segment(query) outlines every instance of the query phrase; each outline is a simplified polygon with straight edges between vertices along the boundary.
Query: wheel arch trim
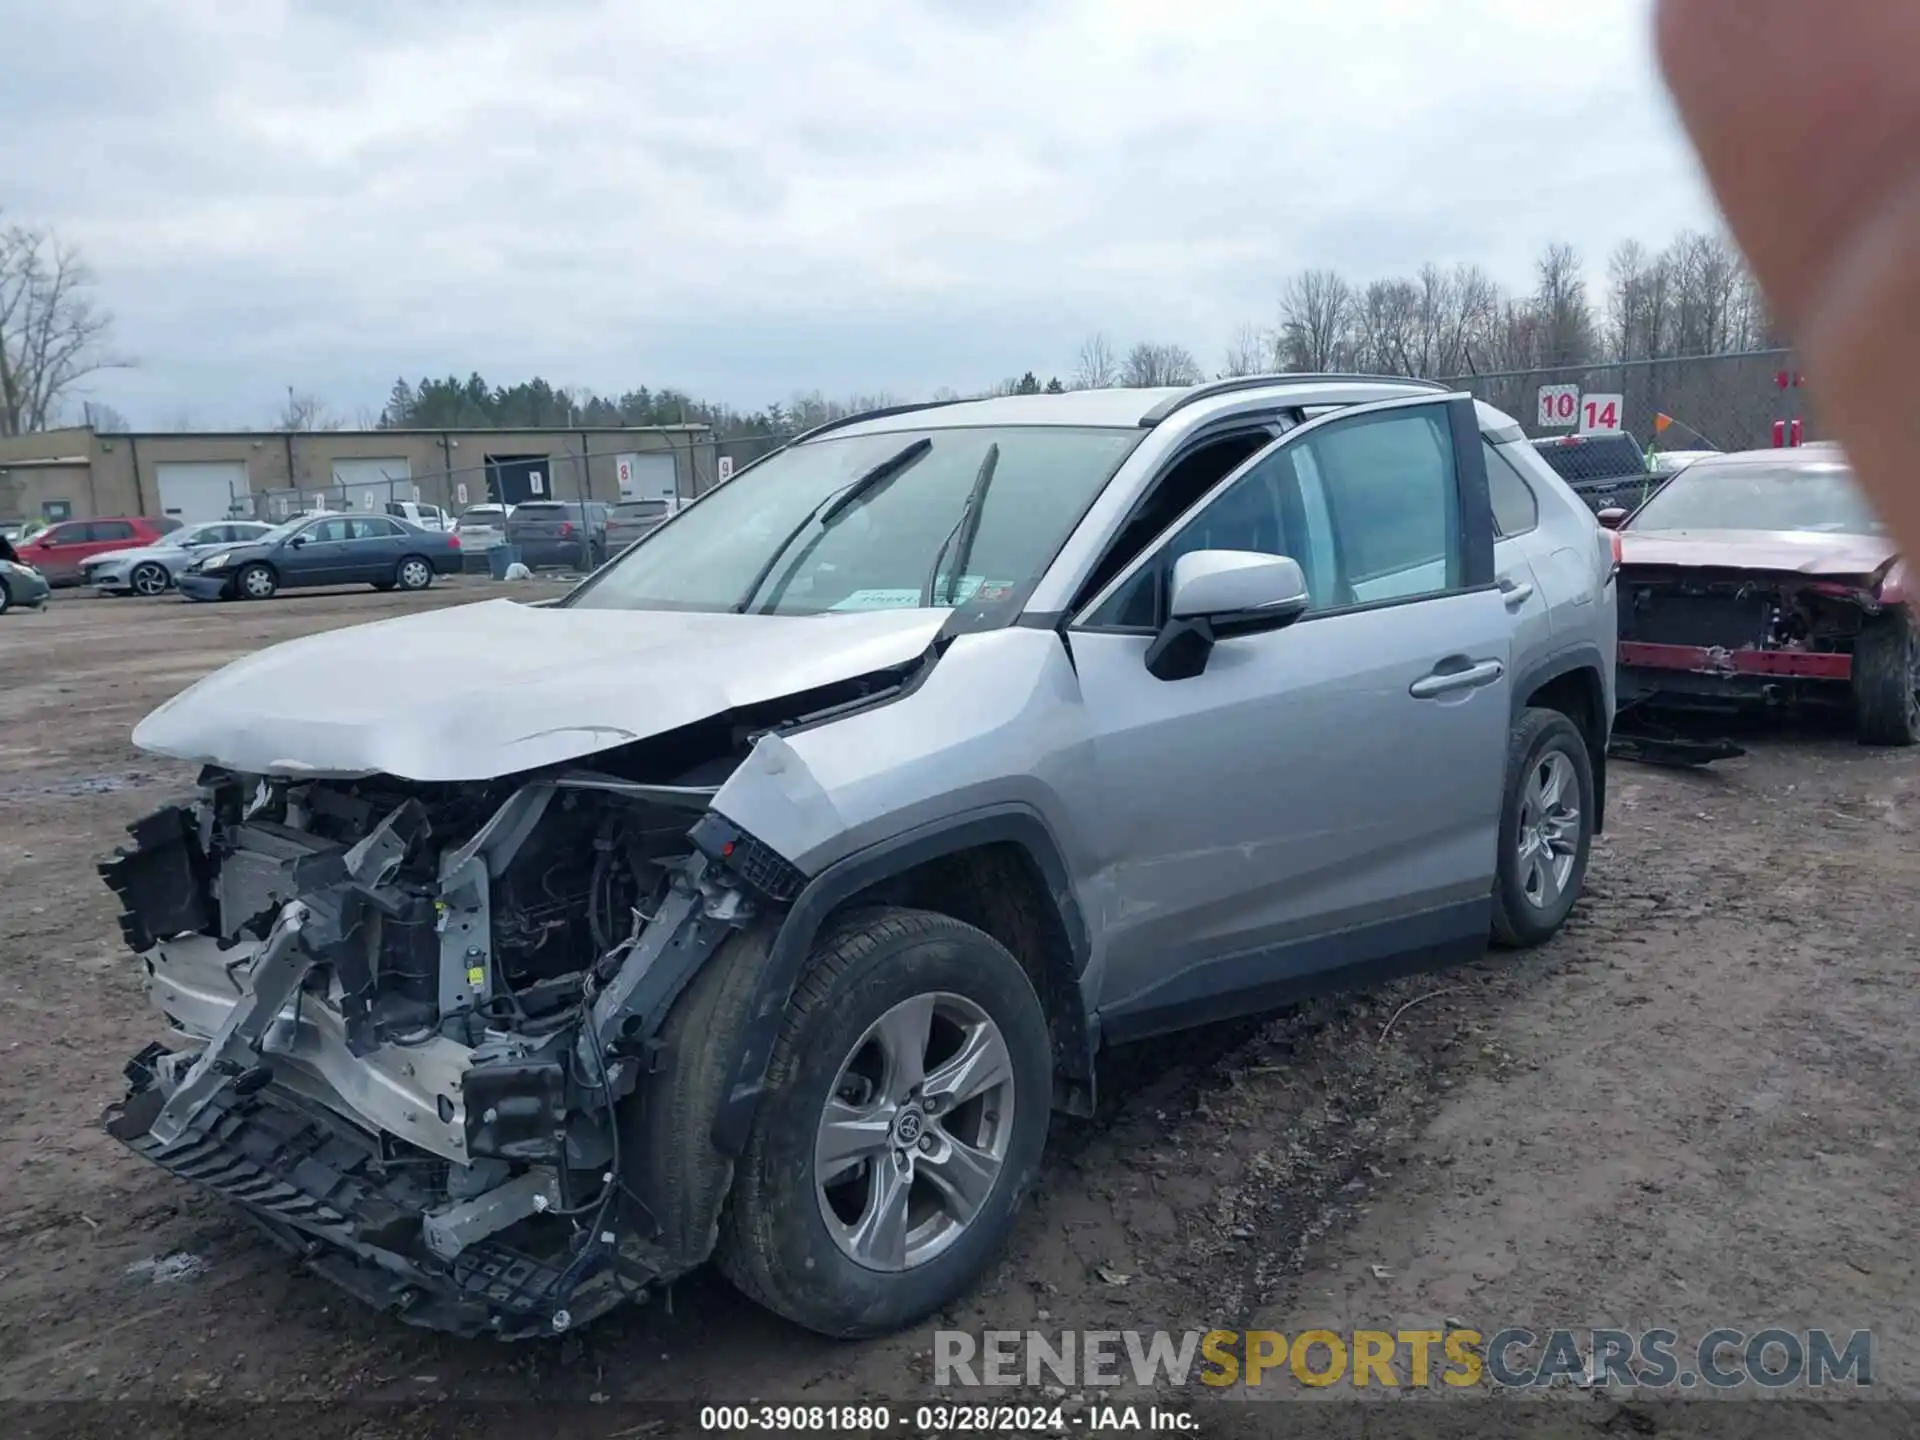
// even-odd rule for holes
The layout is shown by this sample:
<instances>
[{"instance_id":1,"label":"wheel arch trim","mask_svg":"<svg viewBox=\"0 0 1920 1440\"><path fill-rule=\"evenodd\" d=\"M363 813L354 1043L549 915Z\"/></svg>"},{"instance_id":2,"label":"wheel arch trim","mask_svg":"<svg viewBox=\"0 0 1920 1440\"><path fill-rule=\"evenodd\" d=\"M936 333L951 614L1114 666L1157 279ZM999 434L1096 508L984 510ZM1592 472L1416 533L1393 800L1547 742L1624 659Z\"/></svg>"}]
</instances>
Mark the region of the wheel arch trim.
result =
<instances>
[{"instance_id":1,"label":"wheel arch trim","mask_svg":"<svg viewBox=\"0 0 1920 1440\"><path fill-rule=\"evenodd\" d=\"M1545 685L1583 671L1591 673L1603 709L1607 700L1606 660L1598 645L1590 641L1582 641L1555 652L1520 672L1512 689L1512 720L1517 723L1533 694ZM1595 795L1594 834L1604 833L1607 781L1607 749L1611 736L1614 715L1604 714L1597 717L1601 728L1600 745L1596 748L1590 746L1589 765L1593 776Z\"/></svg>"},{"instance_id":2,"label":"wheel arch trim","mask_svg":"<svg viewBox=\"0 0 1920 1440\"><path fill-rule=\"evenodd\" d=\"M737 1153L744 1147L787 1005L820 930L832 911L866 889L934 860L996 843L1013 843L1035 864L1066 936L1075 978L1086 969L1090 953L1089 933L1069 880L1069 871L1052 831L1040 814L1026 804L1008 803L955 814L872 844L828 866L809 881L784 916L758 984L731 1084L713 1124L712 1139L725 1153ZM1079 1014L1077 1032L1084 1055L1066 1057L1082 1063L1090 1080L1093 1042L1090 1016ZM1056 1046L1056 1065L1063 1058Z\"/></svg>"}]
</instances>

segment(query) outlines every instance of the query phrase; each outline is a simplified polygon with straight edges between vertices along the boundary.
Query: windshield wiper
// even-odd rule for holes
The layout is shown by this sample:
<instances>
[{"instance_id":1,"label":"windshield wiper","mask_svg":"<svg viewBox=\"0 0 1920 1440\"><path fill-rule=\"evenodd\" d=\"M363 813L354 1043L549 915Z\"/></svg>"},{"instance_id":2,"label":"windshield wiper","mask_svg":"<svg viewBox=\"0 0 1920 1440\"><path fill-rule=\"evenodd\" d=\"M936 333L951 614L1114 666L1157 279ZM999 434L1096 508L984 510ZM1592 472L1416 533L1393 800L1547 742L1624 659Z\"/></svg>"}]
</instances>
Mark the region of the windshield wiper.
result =
<instances>
[{"instance_id":1,"label":"windshield wiper","mask_svg":"<svg viewBox=\"0 0 1920 1440\"><path fill-rule=\"evenodd\" d=\"M985 499L996 472L1000 453L998 443L990 445L963 506L961 516L942 543L922 587L921 606L925 608L932 605L940 570L949 548L958 537L959 541L953 568L949 573L946 590L947 602L952 605L957 580L965 573L978 532Z\"/></svg>"},{"instance_id":2,"label":"windshield wiper","mask_svg":"<svg viewBox=\"0 0 1920 1440\"><path fill-rule=\"evenodd\" d=\"M926 455L932 447L932 440L923 436L873 467L842 489L828 496L785 535L756 575L734 612L745 614L781 559L803 533L817 524L822 531L829 528L856 505L871 497Z\"/></svg>"}]
</instances>

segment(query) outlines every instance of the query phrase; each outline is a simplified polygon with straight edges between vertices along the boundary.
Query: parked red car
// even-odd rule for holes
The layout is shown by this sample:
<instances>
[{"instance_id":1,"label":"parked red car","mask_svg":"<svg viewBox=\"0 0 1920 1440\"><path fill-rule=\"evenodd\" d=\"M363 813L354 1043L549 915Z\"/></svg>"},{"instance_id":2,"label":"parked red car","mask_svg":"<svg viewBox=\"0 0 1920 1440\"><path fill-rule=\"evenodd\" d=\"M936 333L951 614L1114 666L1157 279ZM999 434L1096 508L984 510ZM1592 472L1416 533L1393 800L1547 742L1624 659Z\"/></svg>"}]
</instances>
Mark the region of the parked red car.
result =
<instances>
[{"instance_id":1,"label":"parked red car","mask_svg":"<svg viewBox=\"0 0 1920 1440\"><path fill-rule=\"evenodd\" d=\"M1685 467L1635 511L1601 510L1600 523L1618 528L1622 556L1618 647L1619 705L1722 710L1794 704L1852 705L1864 743L1905 746L1920 743L1920 632L1911 609L1907 575L1892 537L1858 488L1841 451L1824 445L1714 455Z\"/></svg>"},{"instance_id":2,"label":"parked red car","mask_svg":"<svg viewBox=\"0 0 1920 1440\"><path fill-rule=\"evenodd\" d=\"M16 547L21 561L39 570L51 586L82 584L84 562L100 554L154 544L162 535L181 528L182 521L171 517L132 516L60 521Z\"/></svg>"}]
</instances>

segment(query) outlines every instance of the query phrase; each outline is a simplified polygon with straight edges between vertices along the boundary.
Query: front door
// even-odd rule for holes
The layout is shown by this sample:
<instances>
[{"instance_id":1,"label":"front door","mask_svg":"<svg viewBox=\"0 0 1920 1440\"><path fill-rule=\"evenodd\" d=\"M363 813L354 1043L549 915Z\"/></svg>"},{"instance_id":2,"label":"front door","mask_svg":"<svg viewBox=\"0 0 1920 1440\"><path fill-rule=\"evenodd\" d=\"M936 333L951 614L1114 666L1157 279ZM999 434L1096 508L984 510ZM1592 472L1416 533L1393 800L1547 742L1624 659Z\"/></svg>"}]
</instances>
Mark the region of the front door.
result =
<instances>
[{"instance_id":1,"label":"front door","mask_svg":"<svg viewBox=\"0 0 1920 1440\"><path fill-rule=\"evenodd\" d=\"M291 540L281 561L286 583L308 586L339 584L351 579L349 527L355 522L349 517L340 516L316 520Z\"/></svg>"},{"instance_id":2,"label":"front door","mask_svg":"<svg viewBox=\"0 0 1920 1440\"><path fill-rule=\"evenodd\" d=\"M1459 958L1483 945L1488 932L1509 721L1512 614L1493 581L1493 528L1474 412L1467 402L1422 400L1356 408L1293 430L1236 472L1091 603L1069 632L1106 804L1107 854L1097 889L1106 942L1097 998L1104 1034L1119 1039L1282 1003L1310 982L1351 967ZM1199 548L1288 554L1301 563L1312 599L1308 614L1287 628L1218 641L1200 675L1163 682L1146 671L1145 654L1164 615L1173 560Z\"/></svg>"}]
</instances>

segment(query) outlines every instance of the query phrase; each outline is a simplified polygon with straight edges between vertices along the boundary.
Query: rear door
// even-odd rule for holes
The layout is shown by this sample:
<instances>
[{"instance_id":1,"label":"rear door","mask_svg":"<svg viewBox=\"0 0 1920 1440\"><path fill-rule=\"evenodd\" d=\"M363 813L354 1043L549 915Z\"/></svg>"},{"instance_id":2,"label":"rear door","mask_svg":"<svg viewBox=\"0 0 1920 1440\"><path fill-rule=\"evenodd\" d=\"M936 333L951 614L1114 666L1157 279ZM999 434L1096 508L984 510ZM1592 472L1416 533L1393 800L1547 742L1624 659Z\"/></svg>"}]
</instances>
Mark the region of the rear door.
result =
<instances>
[{"instance_id":1,"label":"rear door","mask_svg":"<svg viewBox=\"0 0 1920 1440\"><path fill-rule=\"evenodd\" d=\"M1538 533L1541 507L1531 487L1498 448L1481 440L1496 539L1494 548L1496 583L1514 620L1513 652L1517 666L1528 656L1546 655L1551 650L1552 630L1550 600L1529 557L1529 538Z\"/></svg>"},{"instance_id":2,"label":"rear door","mask_svg":"<svg viewBox=\"0 0 1920 1440\"><path fill-rule=\"evenodd\" d=\"M1097 1002L1105 1031L1117 1039L1278 1004L1318 977L1359 967L1433 962L1478 954L1488 932L1508 728L1512 615L1495 582L1494 539L1479 432L1471 401L1420 399L1354 408L1292 430L1238 470L1100 594L1068 629L1112 840L1100 877L1109 931ZM1146 671L1145 655L1163 618L1173 560L1199 548L1289 554L1302 565L1313 602L1291 627L1218 641L1202 673L1162 682Z\"/></svg>"},{"instance_id":3,"label":"rear door","mask_svg":"<svg viewBox=\"0 0 1920 1440\"><path fill-rule=\"evenodd\" d=\"M349 536L346 545L346 579L357 582L380 583L394 578L406 537L411 533L391 519L375 516L356 517L348 522Z\"/></svg>"}]
</instances>

